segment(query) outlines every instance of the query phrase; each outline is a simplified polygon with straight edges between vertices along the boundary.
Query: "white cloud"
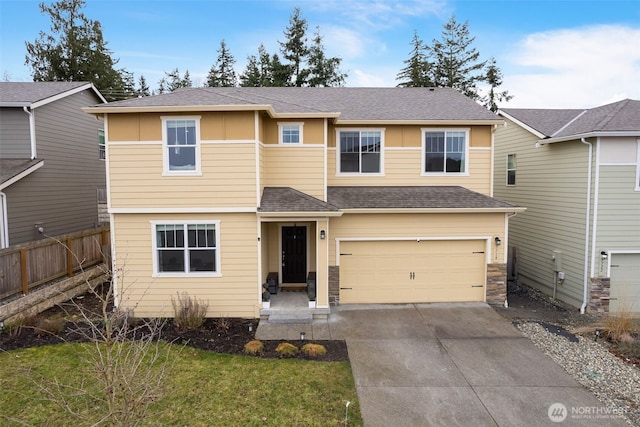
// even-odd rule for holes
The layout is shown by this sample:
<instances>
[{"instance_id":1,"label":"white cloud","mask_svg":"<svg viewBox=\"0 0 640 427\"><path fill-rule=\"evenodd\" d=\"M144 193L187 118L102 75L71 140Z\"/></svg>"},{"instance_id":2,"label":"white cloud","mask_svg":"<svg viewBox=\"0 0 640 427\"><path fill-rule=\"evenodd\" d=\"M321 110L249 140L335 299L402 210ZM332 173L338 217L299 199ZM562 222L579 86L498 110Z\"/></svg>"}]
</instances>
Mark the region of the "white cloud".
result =
<instances>
[{"instance_id":1,"label":"white cloud","mask_svg":"<svg viewBox=\"0 0 640 427\"><path fill-rule=\"evenodd\" d=\"M517 52L508 59L516 65L511 72L503 67L504 79L503 87L509 91L515 98L504 107L555 108L589 108L626 98L640 99L640 86L638 78L640 71L640 29L617 25L602 25L544 32L529 35L516 46Z\"/></svg>"},{"instance_id":2,"label":"white cloud","mask_svg":"<svg viewBox=\"0 0 640 427\"><path fill-rule=\"evenodd\" d=\"M313 9L320 11L334 11L348 18L352 22L356 22L363 23L369 26L375 26L377 29L394 27L400 23L407 17L424 16L432 14L443 16L448 7L448 2L445 0L353 0L349 1L337 0L325 0L325 1L313 3Z\"/></svg>"}]
</instances>

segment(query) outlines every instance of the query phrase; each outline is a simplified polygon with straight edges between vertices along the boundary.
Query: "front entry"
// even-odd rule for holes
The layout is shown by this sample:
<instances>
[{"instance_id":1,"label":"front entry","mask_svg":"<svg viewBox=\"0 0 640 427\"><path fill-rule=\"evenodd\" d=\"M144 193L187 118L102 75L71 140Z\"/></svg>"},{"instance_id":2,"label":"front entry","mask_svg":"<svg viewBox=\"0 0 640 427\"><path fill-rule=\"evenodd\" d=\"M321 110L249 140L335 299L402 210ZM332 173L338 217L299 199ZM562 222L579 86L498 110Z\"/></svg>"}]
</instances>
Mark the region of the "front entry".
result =
<instances>
[{"instance_id":1,"label":"front entry","mask_svg":"<svg viewBox=\"0 0 640 427\"><path fill-rule=\"evenodd\" d=\"M306 226L283 226L282 229L282 283L306 283L307 259Z\"/></svg>"}]
</instances>

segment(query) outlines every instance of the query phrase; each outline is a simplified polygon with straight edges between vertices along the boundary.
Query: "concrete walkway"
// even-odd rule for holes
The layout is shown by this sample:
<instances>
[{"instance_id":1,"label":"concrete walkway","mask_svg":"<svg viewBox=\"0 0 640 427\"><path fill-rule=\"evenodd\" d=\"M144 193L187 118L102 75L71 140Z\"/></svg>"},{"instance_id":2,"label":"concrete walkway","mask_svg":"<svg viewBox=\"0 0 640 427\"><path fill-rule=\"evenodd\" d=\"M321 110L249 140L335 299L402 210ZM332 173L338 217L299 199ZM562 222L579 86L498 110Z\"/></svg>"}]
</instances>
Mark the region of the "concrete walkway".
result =
<instances>
[{"instance_id":1,"label":"concrete walkway","mask_svg":"<svg viewBox=\"0 0 640 427\"><path fill-rule=\"evenodd\" d=\"M306 324L269 324L261 321L256 334L257 339L298 339L302 330L310 340L337 339L346 340L352 369L365 426L558 426L627 426L623 420L611 418L585 418L586 411L607 410L589 391L574 380L508 322L485 303L340 306L333 308L329 319ZM548 409L554 404L562 404L556 412L556 423L551 420ZM563 413L567 418L557 423Z\"/></svg>"}]
</instances>

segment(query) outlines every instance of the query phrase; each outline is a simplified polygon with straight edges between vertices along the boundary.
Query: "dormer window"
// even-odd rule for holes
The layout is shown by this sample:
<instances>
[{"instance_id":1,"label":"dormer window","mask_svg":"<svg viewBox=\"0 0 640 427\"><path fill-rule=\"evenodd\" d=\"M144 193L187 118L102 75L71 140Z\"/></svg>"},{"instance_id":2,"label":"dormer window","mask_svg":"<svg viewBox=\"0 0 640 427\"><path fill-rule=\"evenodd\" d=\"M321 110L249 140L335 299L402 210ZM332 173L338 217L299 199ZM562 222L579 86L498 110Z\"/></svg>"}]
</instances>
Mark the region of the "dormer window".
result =
<instances>
[{"instance_id":1,"label":"dormer window","mask_svg":"<svg viewBox=\"0 0 640 427\"><path fill-rule=\"evenodd\" d=\"M302 144L303 140L303 123L294 123L286 122L284 123L278 123L279 133L279 144Z\"/></svg>"}]
</instances>

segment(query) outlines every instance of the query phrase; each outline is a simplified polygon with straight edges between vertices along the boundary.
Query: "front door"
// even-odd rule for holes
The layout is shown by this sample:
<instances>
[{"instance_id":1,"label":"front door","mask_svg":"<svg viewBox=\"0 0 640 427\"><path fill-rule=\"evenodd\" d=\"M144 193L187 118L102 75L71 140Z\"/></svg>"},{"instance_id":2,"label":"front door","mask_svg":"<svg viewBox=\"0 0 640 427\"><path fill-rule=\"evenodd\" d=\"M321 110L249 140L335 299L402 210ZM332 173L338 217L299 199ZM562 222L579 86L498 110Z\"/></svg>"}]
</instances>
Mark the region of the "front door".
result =
<instances>
[{"instance_id":1,"label":"front door","mask_svg":"<svg viewBox=\"0 0 640 427\"><path fill-rule=\"evenodd\" d=\"M282 229L282 283L306 283L306 272L307 268L306 263L307 256L306 252L307 248L306 241L306 226L284 226Z\"/></svg>"}]
</instances>

